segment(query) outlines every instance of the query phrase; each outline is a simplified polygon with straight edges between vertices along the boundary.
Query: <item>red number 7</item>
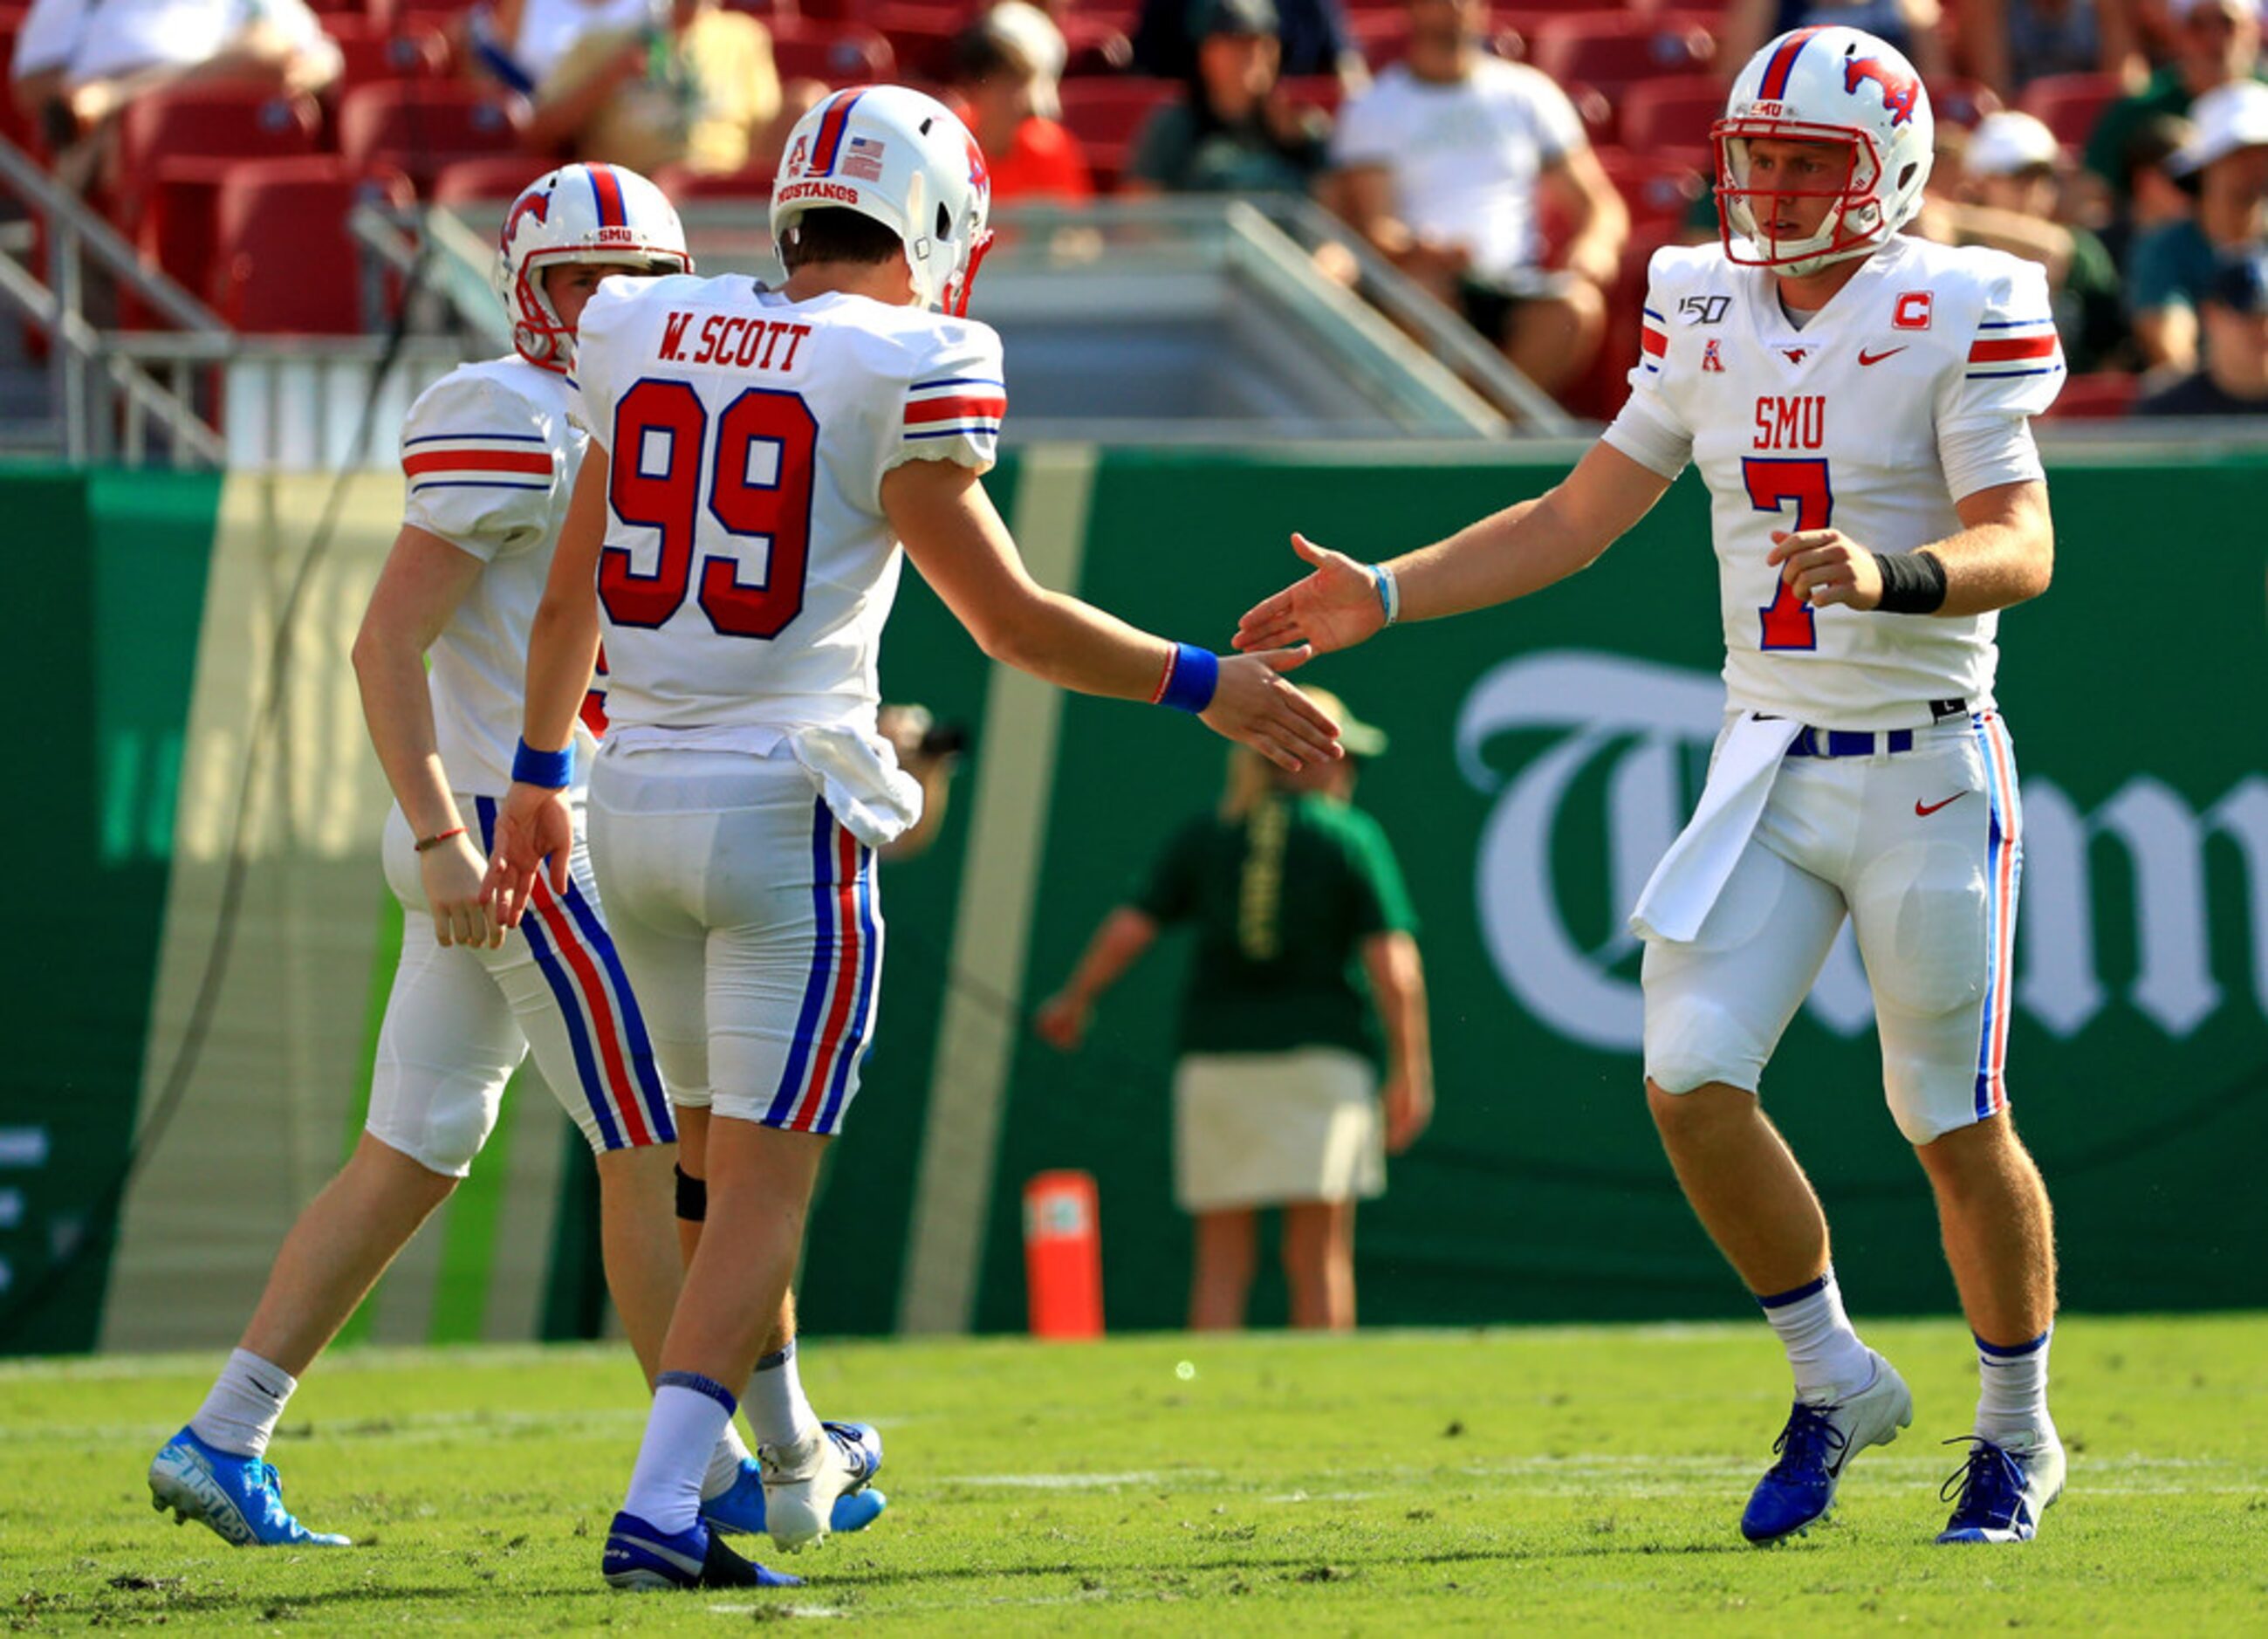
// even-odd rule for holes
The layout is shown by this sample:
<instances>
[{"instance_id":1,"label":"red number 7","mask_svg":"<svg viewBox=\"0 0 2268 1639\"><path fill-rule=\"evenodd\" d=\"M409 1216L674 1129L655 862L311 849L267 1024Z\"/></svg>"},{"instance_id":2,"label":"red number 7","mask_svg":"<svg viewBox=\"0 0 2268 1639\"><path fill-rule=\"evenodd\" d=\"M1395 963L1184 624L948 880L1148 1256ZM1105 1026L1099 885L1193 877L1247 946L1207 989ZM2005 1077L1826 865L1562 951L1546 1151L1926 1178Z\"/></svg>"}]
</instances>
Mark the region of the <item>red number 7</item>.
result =
<instances>
[{"instance_id":1,"label":"red number 7","mask_svg":"<svg viewBox=\"0 0 2268 1639\"><path fill-rule=\"evenodd\" d=\"M1744 457L1743 477L1753 507L1761 513L1780 513L1790 500L1796 504L1795 530L1803 532L1830 528L1834 504L1827 460L1819 458ZM1811 650L1816 647L1815 615L1782 579L1777 582L1773 602L1760 609L1762 650Z\"/></svg>"}]
</instances>

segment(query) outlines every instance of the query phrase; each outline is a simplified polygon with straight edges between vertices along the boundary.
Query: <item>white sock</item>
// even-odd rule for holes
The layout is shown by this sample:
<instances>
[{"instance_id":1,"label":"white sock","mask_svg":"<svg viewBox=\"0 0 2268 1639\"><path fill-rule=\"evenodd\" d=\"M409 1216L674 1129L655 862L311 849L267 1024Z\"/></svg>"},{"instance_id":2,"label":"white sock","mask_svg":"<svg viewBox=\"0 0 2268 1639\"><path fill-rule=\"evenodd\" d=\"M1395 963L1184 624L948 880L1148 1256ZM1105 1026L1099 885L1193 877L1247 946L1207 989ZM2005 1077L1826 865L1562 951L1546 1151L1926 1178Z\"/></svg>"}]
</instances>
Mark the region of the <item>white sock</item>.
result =
<instances>
[{"instance_id":1,"label":"white sock","mask_svg":"<svg viewBox=\"0 0 2268 1639\"><path fill-rule=\"evenodd\" d=\"M190 1419L189 1427L201 1441L218 1451L248 1458L262 1458L283 1412L298 1384L294 1377L254 1354L240 1348L233 1351L198 1412Z\"/></svg>"},{"instance_id":2,"label":"white sock","mask_svg":"<svg viewBox=\"0 0 2268 1639\"><path fill-rule=\"evenodd\" d=\"M821 1423L800 1384L795 1341L792 1340L777 1353L760 1358L750 1378L744 1400L748 1422L760 1445L793 1446L818 1430Z\"/></svg>"},{"instance_id":3,"label":"white sock","mask_svg":"<svg viewBox=\"0 0 2268 1639\"><path fill-rule=\"evenodd\" d=\"M2049 1354L2052 1326L2036 1339L2019 1345L2001 1347L1977 1338L1980 1363L1981 1384L1975 1432L1996 1444L2007 1444L2014 1437L2052 1431L2046 1398Z\"/></svg>"},{"instance_id":4,"label":"white sock","mask_svg":"<svg viewBox=\"0 0 2268 1639\"><path fill-rule=\"evenodd\" d=\"M704 1502L721 1495L736 1482L749 1455L748 1451L735 1426L728 1419L723 1433L711 1454L706 1473L701 1487L701 1496Z\"/></svg>"},{"instance_id":5,"label":"white sock","mask_svg":"<svg viewBox=\"0 0 2268 1639\"><path fill-rule=\"evenodd\" d=\"M1871 1355L1848 1321L1831 1267L1815 1281L1787 1292L1756 1298L1765 1316L1784 1345L1793 1372L1798 1399L1813 1405L1832 1405L1866 1390L1873 1381L1875 1369Z\"/></svg>"},{"instance_id":6,"label":"white sock","mask_svg":"<svg viewBox=\"0 0 2268 1639\"><path fill-rule=\"evenodd\" d=\"M733 1396L719 1384L691 1372L666 1372L659 1378L649 1420L623 1509L665 1534L690 1531L696 1523L705 1467L735 1409Z\"/></svg>"}]
</instances>

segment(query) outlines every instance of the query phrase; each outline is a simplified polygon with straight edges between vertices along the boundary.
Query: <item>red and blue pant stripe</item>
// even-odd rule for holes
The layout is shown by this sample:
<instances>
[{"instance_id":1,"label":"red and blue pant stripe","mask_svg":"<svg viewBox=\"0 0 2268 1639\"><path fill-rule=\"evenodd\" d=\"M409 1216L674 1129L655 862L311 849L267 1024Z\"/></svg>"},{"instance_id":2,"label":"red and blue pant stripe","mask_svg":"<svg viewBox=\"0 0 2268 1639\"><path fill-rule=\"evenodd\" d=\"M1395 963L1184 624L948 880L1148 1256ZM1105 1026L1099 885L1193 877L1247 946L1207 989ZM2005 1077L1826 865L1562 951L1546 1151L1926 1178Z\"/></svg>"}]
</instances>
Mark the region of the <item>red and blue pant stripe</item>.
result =
<instances>
[{"instance_id":1,"label":"red and blue pant stripe","mask_svg":"<svg viewBox=\"0 0 2268 1639\"><path fill-rule=\"evenodd\" d=\"M1982 712L1971 719L1984 764L1990 825L1986 859L1987 934L1985 998L1980 1028L1975 1090L1975 1111L1978 1120L1988 1119L2008 1107L2005 1073L2013 996L2015 919L2022 860L2021 803L2008 735L1997 713Z\"/></svg>"},{"instance_id":2,"label":"red and blue pant stripe","mask_svg":"<svg viewBox=\"0 0 2268 1639\"><path fill-rule=\"evenodd\" d=\"M816 800L812 838L814 929L811 961L794 1031L778 1085L763 1119L766 1125L828 1136L836 1130L852 1090L852 1080L873 1034L881 951L881 927L875 905L873 853L834 820L823 800Z\"/></svg>"},{"instance_id":3,"label":"red and blue pant stripe","mask_svg":"<svg viewBox=\"0 0 2268 1639\"><path fill-rule=\"evenodd\" d=\"M582 1090L607 1150L675 1141L676 1133L645 1024L610 935L579 884L571 881L563 900L541 874L520 931L560 1009ZM493 798L479 797L475 803L484 846L493 849L497 804Z\"/></svg>"}]
</instances>

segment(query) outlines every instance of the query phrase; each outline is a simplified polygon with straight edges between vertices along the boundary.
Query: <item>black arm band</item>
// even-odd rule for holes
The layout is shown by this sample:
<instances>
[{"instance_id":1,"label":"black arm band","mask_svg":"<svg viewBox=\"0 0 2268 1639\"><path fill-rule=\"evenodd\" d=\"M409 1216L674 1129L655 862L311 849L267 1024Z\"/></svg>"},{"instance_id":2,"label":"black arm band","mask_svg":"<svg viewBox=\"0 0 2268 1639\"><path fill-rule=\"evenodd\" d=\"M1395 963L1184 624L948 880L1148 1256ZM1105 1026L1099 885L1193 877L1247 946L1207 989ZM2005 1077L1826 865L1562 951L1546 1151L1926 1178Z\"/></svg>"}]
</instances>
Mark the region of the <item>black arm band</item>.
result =
<instances>
[{"instance_id":1,"label":"black arm band","mask_svg":"<svg viewBox=\"0 0 2268 1639\"><path fill-rule=\"evenodd\" d=\"M705 1179L690 1176L681 1166L675 1169L676 1197L676 1215L681 1221L698 1222L705 1221L707 1196Z\"/></svg>"},{"instance_id":2,"label":"black arm band","mask_svg":"<svg viewBox=\"0 0 2268 1639\"><path fill-rule=\"evenodd\" d=\"M1939 557L1926 549L1909 552L1873 554L1882 579L1883 591L1876 608L1879 612L1924 615L1935 614L1943 606L1948 592L1948 572Z\"/></svg>"}]
</instances>

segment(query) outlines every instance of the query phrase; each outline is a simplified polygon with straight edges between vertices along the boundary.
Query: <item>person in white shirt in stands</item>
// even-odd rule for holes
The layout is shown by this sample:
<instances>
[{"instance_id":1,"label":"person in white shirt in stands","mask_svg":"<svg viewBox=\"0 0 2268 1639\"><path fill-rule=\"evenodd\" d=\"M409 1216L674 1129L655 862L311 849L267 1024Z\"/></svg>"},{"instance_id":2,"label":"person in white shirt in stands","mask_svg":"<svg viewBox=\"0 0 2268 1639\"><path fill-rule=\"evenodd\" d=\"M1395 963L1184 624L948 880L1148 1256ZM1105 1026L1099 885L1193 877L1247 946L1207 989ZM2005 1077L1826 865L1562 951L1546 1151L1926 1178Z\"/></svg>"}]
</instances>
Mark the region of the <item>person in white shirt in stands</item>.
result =
<instances>
[{"instance_id":1,"label":"person in white shirt in stands","mask_svg":"<svg viewBox=\"0 0 2268 1639\"><path fill-rule=\"evenodd\" d=\"M1629 232L1628 210L1600 164L1566 96L1541 71L1489 55L1483 44L1490 16L1484 0L1407 0L1412 32L1407 56L1341 111L1331 151L1336 209L1384 256L1465 318L1543 390L1557 393L1591 365L1604 334L1607 299ZM1565 220L1566 236L1554 268L1543 266L1546 207Z\"/></svg>"},{"instance_id":2,"label":"person in white shirt in stands","mask_svg":"<svg viewBox=\"0 0 2268 1639\"><path fill-rule=\"evenodd\" d=\"M112 117L131 100L156 90L192 83L241 83L307 92L319 92L337 79L342 55L302 0L35 0L21 27L11 70L11 92L18 107L40 122L44 137L58 156L77 144L83 151L75 181L90 176L99 151L84 141L106 130Z\"/></svg>"},{"instance_id":3,"label":"person in white shirt in stands","mask_svg":"<svg viewBox=\"0 0 2268 1639\"><path fill-rule=\"evenodd\" d=\"M1899 53L1860 30L1822 26L1781 35L1742 70L1716 128L1721 244L1660 250L1651 261L1642 355L1626 407L1563 484L1412 553L1370 565L1292 537L1314 572L1246 614L1237 646L1349 647L1398 618L1429 619L1519 599L1587 566L1642 518L1689 463L1712 496L1728 711L1696 815L1659 862L1630 919L1642 938L1646 1097L1674 1170L1697 1215L1754 1296L1787 1352L1797 1397L1740 1528L1758 1544L1800 1532L1826 1514L1850 1458L1911 1423L1914 1399L1891 1363L1863 1343L1843 1308L1820 1200L1759 1100L1766 1066L1848 920L1874 999L1887 1104L1934 1190L1944 1251L1977 1348L1982 1388L1944 1543L2015 1543L2033 1537L2066 1471L2046 1393L2056 1278L2051 1208L2037 1170L2014 1131L2006 1077L2021 821L2013 749L1994 701L1999 611L2045 590L2055 557L2046 482L2029 422L2053 402L2066 371L2042 268L1997 250L1940 246L1898 232L1918 211L1931 168L1933 120L1923 81Z\"/></svg>"}]
</instances>

